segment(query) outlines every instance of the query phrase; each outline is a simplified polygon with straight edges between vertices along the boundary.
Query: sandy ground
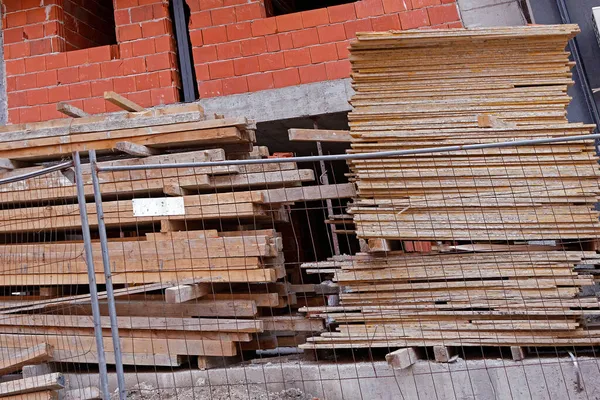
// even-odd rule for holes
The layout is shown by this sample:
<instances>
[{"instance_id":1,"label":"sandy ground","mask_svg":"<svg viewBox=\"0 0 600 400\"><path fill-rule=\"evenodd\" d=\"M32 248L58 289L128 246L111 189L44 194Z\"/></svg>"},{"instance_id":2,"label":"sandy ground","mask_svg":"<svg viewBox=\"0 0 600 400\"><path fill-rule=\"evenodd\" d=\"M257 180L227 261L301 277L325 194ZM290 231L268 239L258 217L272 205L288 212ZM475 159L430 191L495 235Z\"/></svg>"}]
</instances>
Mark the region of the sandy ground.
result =
<instances>
[{"instance_id":1,"label":"sandy ground","mask_svg":"<svg viewBox=\"0 0 600 400\"><path fill-rule=\"evenodd\" d=\"M211 387L201 378L196 384L194 388L174 389L157 389L150 385L142 383L129 391L127 398L129 400L234 400L314 400L314 397L306 394L297 389L290 389L277 393L271 393L266 390L264 386L256 385L239 385ZM118 399L118 396L113 395L111 399Z\"/></svg>"}]
</instances>

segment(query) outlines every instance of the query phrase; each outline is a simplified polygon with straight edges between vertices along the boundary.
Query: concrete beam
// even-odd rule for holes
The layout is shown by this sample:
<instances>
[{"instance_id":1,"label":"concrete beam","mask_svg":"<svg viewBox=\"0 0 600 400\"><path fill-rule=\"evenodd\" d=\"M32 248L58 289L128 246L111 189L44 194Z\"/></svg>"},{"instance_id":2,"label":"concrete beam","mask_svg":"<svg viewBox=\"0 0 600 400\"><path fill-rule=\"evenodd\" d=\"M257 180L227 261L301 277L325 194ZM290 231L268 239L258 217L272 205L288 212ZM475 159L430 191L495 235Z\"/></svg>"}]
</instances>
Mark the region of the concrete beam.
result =
<instances>
[{"instance_id":1,"label":"concrete beam","mask_svg":"<svg viewBox=\"0 0 600 400\"><path fill-rule=\"evenodd\" d=\"M401 399L410 400L442 398L446 400L471 399L488 400L528 399L532 400L561 399L579 400L595 398L600 391L600 371L598 358L579 357L578 361L581 381L584 385L583 390L579 390L576 383L576 372L569 358L532 358L517 362L505 359L465 360L459 358L455 363L441 364L430 361L418 361L409 369L393 370L385 362L359 363L282 362L275 359L272 363L203 371L190 369L173 372L149 372L129 373L126 377L127 388L143 382L146 387L170 389L188 389L200 385L245 389L249 385L258 385L273 393L295 388L317 398L326 398L330 400L386 400ZM82 375L67 375L68 389L97 385L98 374ZM111 391L115 389L116 378L114 373L109 376Z\"/></svg>"},{"instance_id":2,"label":"concrete beam","mask_svg":"<svg viewBox=\"0 0 600 400\"><path fill-rule=\"evenodd\" d=\"M198 102L203 106L207 115L222 114L226 117L234 117L243 116L261 122L265 122L350 111L351 107L348 102L354 93L350 84L350 79L312 83L283 88L267 90L251 93L203 99Z\"/></svg>"},{"instance_id":3,"label":"concrete beam","mask_svg":"<svg viewBox=\"0 0 600 400\"><path fill-rule=\"evenodd\" d=\"M526 25L527 22L520 5L520 0L457 0L462 20L464 25L469 28L476 27L509 26L517 26Z\"/></svg>"}]
</instances>

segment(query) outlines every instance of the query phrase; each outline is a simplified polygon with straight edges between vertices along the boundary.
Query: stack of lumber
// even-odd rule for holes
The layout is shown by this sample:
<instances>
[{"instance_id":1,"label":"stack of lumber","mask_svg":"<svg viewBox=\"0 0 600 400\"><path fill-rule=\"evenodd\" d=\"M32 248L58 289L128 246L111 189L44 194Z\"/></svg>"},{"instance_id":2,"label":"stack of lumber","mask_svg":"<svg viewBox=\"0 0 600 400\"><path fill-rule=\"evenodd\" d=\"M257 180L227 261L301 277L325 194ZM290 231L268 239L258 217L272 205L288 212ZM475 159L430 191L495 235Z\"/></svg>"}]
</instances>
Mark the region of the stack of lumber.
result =
<instances>
[{"instance_id":1,"label":"stack of lumber","mask_svg":"<svg viewBox=\"0 0 600 400\"><path fill-rule=\"evenodd\" d=\"M595 345L600 343L600 330L585 329L585 318L600 315L600 306L595 295L585 297L581 295L581 287L594 285L594 276L581 274L577 271L600 263L600 256L594 252L560 251L520 251L508 252L414 255L392 252L385 257L374 254L358 254L351 262L343 261L335 273L335 280L342 288L339 307L304 308L312 318L327 318L341 325L336 330L311 339L303 348L340 348L426 346L538 346Z\"/></svg>"},{"instance_id":2,"label":"stack of lumber","mask_svg":"<svg viewBox=\"0 0 600 400\"><path fill-rule=\"evenodd\" d=\"M314 187L301 185L315 180L313 170L299 169L293 161L278 164L145 170L99 173L111 265L124 365L177 366L187 363L205 368L239 359L241 352L302 344L306 336L322 330L323 323L297 314L297 296L286 277L300 270L298 265L284 261L282 229L289 224L289 207L298 201L317 200L350 188L336 185ZM11 355L44 343L53 347L53 362L94 363L98 361L88 286L88 277L73 169L0 185L0 346L0 351ZM179 105L156 109L0 127L0 179L32 172L70 155L70 151L98 150L101 166L157 164L268 157L268 148L255 146L255 125L244 118L206 119L199 105ZM105 283L89 163L83 165L83 178L93 242L93 258L98 285ZM135 201L161 202L181 198L184 212L141 214L136 210ZM107 362L115 363L110 327L106 291L99 294Z\"/></svg>"},{"instance_id":3,"label":"stack of lumber","mask_svg":"<svg viewBox=\"0 0 600 400\"><path fill-rule=\"evenodd\" d=\"M360 34L351 47L353 86L356 92L352 100L353 110L350 117L353 153L425 148L589 134L595 126L566 122L566 108L570 100L566 89L572 84L570 56L564 49L568 40L580 31L576 25L461 30L441 30ZM589 212L597 200L600 175L593 140L585 141L442 153L432 153L386 159L352 161L351 169L358 187L358 198L349 211L353 215L360 238L439 240L518 240L572 238L592 238L600 235L600 224L597 213Z\"/></svg>"},{"instance_id":4,"label":"stack of lumber","mask_svg":"<svg viewBox=\"0 0 600 400\"><path fill-rule=\"evenodd\" d=\"M369 243L368 251L350 258L303 265L310 271L331 273L341 290L339 307L304 307L309 316L335 322L338 326L301 346L308 349L377 347L480 346L591 346L600 344L600 332L591 320L597 319L600 306L593 287L600 258L596 252L585 252L587 240L595 241L600 235L599 213L594 210L600 190L600 173L593 140L478 150L431 153L383 159L351 161L351 170L358 192L348 212L353 215L358 237ZM360 34L350 47L355 94L350 119L352 153L414 149L589 134L595 126L567 122L566 112L572 65L564 46L580 30L575 25L373 33ZM412 243L414 248L396 252L395 240Z\"/></svg>"}]
</instances>

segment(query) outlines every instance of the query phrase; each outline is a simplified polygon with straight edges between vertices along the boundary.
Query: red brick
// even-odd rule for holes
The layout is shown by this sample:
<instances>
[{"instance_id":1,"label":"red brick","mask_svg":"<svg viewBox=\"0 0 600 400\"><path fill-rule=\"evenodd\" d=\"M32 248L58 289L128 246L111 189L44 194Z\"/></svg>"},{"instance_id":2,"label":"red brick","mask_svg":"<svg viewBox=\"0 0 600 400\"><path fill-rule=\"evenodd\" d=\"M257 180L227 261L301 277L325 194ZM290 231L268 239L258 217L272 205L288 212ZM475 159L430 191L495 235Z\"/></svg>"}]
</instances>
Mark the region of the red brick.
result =
<instances>
[{"instance_id":1,"label":"red brick","mask_svg":"<svg viewBox=\"0 0 600 400\"><path fill-rule=\"evenodd\" d=\"M113 61L101 63L101 68L102 78L106 78L118 76L123 76L123 61L119 60L115 60Z\"/></svg>"},{"instance_id":2,"label":"red brick","mask_svg":"<svg viewBox=\"0 0 600 400\"><path fill-rule=\"evenodd\" d=\"M117 28L117 38L119 42L135 40L142 38L142 33L141 28L139 24L134 24L118 27Z\"/></svg>"},{"instance_id":3,"label":"red brick","mask_svg":"<svg viewBox=\"0 0 600 400\"><path fill-rule=\"evenodd\" d=\"M155 17L153 11L153 5L143 5L143 6L131 8L130 11L131 23L137 23L145 21L152 21Z\"/></svg>"},{"instance_id":4,"label":"red brick","mask_svg":"<svg viewBox=\"0 0 600 400\"><path fill-rule=\"evenodd\" d=\"M318 65L313 65L301 67L300 66L299 71L300 79L301 83L307 83L318 82L327 80L327 76L326 71L325 64L320 64Z\"/></svg>"},{"instance_id":5,"label":"red brick","mask_svg":"<svg viewBox=\"0 0 600 400\"><path fill-rule=\"evenodd\" d=\"M173 68L176 66L173 65L170 53L161 53L157 54L146 56L145 60L146 62L146 69L151 72L161 70Z\"/></svg>"},{"instance_id":6,"label":"red brick","mask_svg":"<svg viewBox=\"0 0 600 400\"><path fill-rule=\"evenodd\" d=\"M5 58L15 59L20 58L27 57L31 55L31 44L28 42L23 42L21 43L17 43L5 45L5 51L6 53ZM42 42L47 42L46 40Z\"/></svg>"},{"instance_id":7,"label":"red brick","mask_svg":"<svg viewBox=\"0 0 600 400\"><path fill-rule=\"evenodd\" d=\"M17 124L20 123L19 114L19 109L11 109L9 110L8 111L8 119L9 123L13 124ZM56 112L55 106L54 109Z\"/></svg>"},{"instance_id":8,"label":"red brick","mask_svg":"<svg viewBox=\"0 0 600 400\"><path fill-rule=\"evenodd\" d=\"M90 82L85 82L69 85L69 97L72 99L82 99L91 97L91 86Z\"/></svg>"},{"instance_id":9,"label":"red brick","mask_svg":"<svg viewBox=\"0 0 600 400\"><path fill-rule=\"evenodd\" d=\"M371 18L371 22L373 30L376 31L401 30L401 26L400 21L398 15L395 14L391 15L387 15Z\"/></svg>"},{"instance_id":10,"label":"red brick","mask_svg":"<svg viewBox=\"0 0 600 400\"><path fill-rule=\"evenodd\" d=\"M402 28L403 30L414 29L420 27L429 25L429 20L428 15L426 9L419 9L417 10L403 12L399 14Z\"/></svg>"},{"instance_id":11,"label":"red brick","mask_svg":"<svg viewBox=\"0 0 600 400\"><path fill-rule=\"evenodd\" d=\"M210 11L212 23L213 26L231 24L236 22L235 7L228 7L226 8L214 9Z\"/></svg>"},{"instance_id":12,"label":"red brick","mask_svg":"<svg viewBox=\"0 0 600 400\"><path fill-rule=\"evenodd\" d=\"M264 37L259 37L255 38L249 39L242 41L242 55L245 56L256 55L261 54L267 52L266 41Z\"/></svg>"},{"instance_id":13,"label":"red brick","mask_svg":"<svg viewBox=\"0 0 600 400\"><path fill-rule=\"evenodd\" d=\"M296 49L294 50L284 51L284 56L286 67L294 67L311 64L311 58L309 49Z\"/></svg>"},{"instance_id":14,"label":"red brick","mask_svg":"<svg viewBox=\"0 0 600 400\"><path fill-rule=\"evenodd\" d=\"M247 82L246 77L234 77L232 78L223 79L223 95L230 95L244 93L248 92L248 86Z\"/></svg>"},{"instance_id":15,"label":"red brick","mask_svg":"<svg viewBox=\"0 0 600 400\"><path fill-rule=\"evenodd\" d=\"M151 73L142 74L135 76L135 83L137 91L144 90L148 90L154 88L159 88L160 86L159 73L155 72Z\"/></svg>"},{"instance_id":16,"label":"red brick","mask_svg":"<svg viewBox=\"0 0 600 400\"><path fill-rule=\"evenodd\" d=\"M192 50L194 62L196 64L214 61L218 60L217 50L217 46L204 46L195 48Z\"/></svg>"},{"instance_id":17,"label":"red brick","mask_svg":"<svg viewBox=\"0 0 600 400\"><path fill-rule=\"evenodd\" d=\"M237 58L242 56L241 42L227 42L229 43L224 43L217 45L217 55L219 60L223 60Z\"/></svg>"},{"instance_id":18,"label":"red brick","mask_svg":"<svg viewBox=\"0 0 600 400\"><path fill-rule=\"evenodd\" d=\"M48 104L40 105L40 107L41 121L45 121L64 118L68 117L64 114L60 113L56 108L56 104L52 103Z\"/></svg>"},{"instance_id":19,"label":"red brick","mask_svg":"<svg viewBox=\"0 0 600 400\"><path fill-rule=\"evenodd\" d=\"M7 75L17 75L25 73L25 59L18 59L16 60L6 60L5 66Z\"/></svg>"},{"instance_id":20,"label":"red brick","mask_svg":"<svg viewBox=\"0 0 600 400\"><path fill-rule=\"evenodd\" d=\"M151 93L150 90L146 90L148 91L143 91L134 93L130 93L125 96L127 98L143 107L151 107L152 105Z\"/></svg>"},{"instance_id":21,"label":"red brick","mask_svg":"<svg viewBox=\"0 0 600 400\"><path fill-rule=\"evenodd\" d=\"M202 31L200 30L193 30L195 31L190 31L190 38L191 46L193 47L197 47L203 45Z\"/></svg>"},{"instance_id":22,"label":"red brick","mask_svg":"<svg viewBox=\"0 0 600 400\"><path fill-rule=\"evenodd\" d=\"M126 25L131 23L131 21L130 14L128 9L122 9L120 10L115 10L114 14L115 20L115 24L118 26Z\"/></svg>"},{"instance_id":23,"label":"red brick","mask_svg":"<svg viewBox=\"0 0 600 400\"><path fill-rule=\"evenodd\" d=\"M243 22L227 26L227 37L229 41L245 39L252 37L251 22Z\"/></svg>"},{"instance_id":24,"label":"red brick","mask_svg":"<svg viewBox=\"0 0 600 400\"><path fill-rule=\"evenodd\" d=\"M140 40L133 42L133 55L134 57L147 55L156 53L155 44L154 39L143 39L145 40Z\"/></svg>"},{"instance_id":25,"label":"red brick","mask_svg":"<svg viewBox=\"0 0 600 400\"><path fill-rule=\"evenodd\" d=\"M7 93L7 96L8 106L12 108L15 107L20 107L27 106L28 104L28 95L29 91L22 91L18 92L11 92Z\"/></svg>"},{"instance_id":26,"label":"red brick","mask_svg":"<svg viewBox=\"0 0 600 400\"><path fill-rule=\"evenodd\" d=\"M121 61L123 66L123 73L119 75L125 75L125 76L138 74L146 72L146 63L144 57L137 57L135 58L126 59Z\"/></svg>"},{"instance_id":27,"label":"red brick","mask_svg":"<svg viewBox=\"0 0 600 400\"><path fill-rule=\"evenodd\" d=\"M227 35L225 26L218 27L213 27L207 28L203 30L203 44L214 44L227 42Z\"/></svg>"},{"instance_id":28,"label":"red brick","mask_svg":"<svg viewBox=\"0 0 600 400\"><path fill-rule=\"evenodd\" d=\"M212 21L210 15L210 11L200 11L202 12L192 13L190 20L189 26L190 30L204 28L212 26Z\"/></svg>"},{"instance_id":29,"label":"red brick","mask_svg":"<svg viewBox=\"0 0 600 400\"><path fill-rule=\"evenodd\" d=\"M57 53L53 54L45 55L46 59L46 67L48 70L62 68L67 66L67 54L65 53Z\"/></svg>"},{"instance_id":30,"label":"red brick","mask_svg":"<svg viewBox=\"0 0 600 400\"><path fill-rule=\"evenodd\" d=\"M104 61L108 61L112 59L118 58L117 54L118 50L118 46L98 46L100 47L88 48L88 59L90 63L95 63Z\"/></svg>"},{"instance_id":31,"label":"red brick","mask_svg":"<svg viewBox=\"0 0 600 400\"><path fill-rule=\"evenodd\" d=\"M235 74L233 61L229 60L225 61L221 61L215 62L209 64L209 72L212 79L224 78L233 77Z\"/></svg>"},{"instance_id":32,"label":"red brick","mask_svg":"<svg viewBox=\"0 0 600 400\"><path fill-rule=\"evenodd\" d=\"M113 86L116 91L125 93L132 92L136 91L136 78L132 76L126 76L122 77L115 77L112 81Z\"/></svg>"},{"instance_id":33,"label":"red brick","mask_svg":"<svg viewBox=\"0 0 600 400\"><path fill-rule=\"evenodd\" d=\"M153 3L153 11L154 19L160 19L165 18L170 19L170 14L169 7L167 2L157 2L154 0L147 0L151 3Z\"/></svg>"},{"instance_id":34,"label":"red brick","mask_svg":"<svg viewBox=\"0 0 600 400\"><path fill-rule=\"evenodd\" d=\"M303 27L302 23L302 19L295 14L287 14L281 15L276 17L276 20L278 32L285 32L302 29Z\"/></svg>"},{"instance_id":35,"label":"red brick","mask_svg":"<svg viewBox=\"0 0 600 400\"><path fill-rule=\"evenodd\" d=\"M59 84L65 84L79 82L79 72L78 67L74 67L62 68L57 71L58 76L57 74Z\"/></svg>"},{"instance_id":36,"label":"red brick","mask_svg":"<svg viewBox=\"0 0 600 400\"><path fill-rule=\"evenodd\" d=\"M351 71L351 63L347 60L340 61L330 62L325 64L327 76L327 80L341 79L350 77Z\"/></svg>"},{"instance_id":37,"label":"red brick","mask_svg":"<svg viewBox=\"0 0 600 400\"><path fill-rule=\"evenodd\" d=\"M463 28L463 25L461 21L455 21L457 22L452 22L448 24L448 27L452 29L461 28Z\"/></svg>"},{"instance_id":38,"label":"red brick","mask_svg":"<svg viewBox=\"0 0 600 400\"><path fill-rule=\"evenodd\" d=\"M300 84L299 72L297 68L289 68L291 69L282 70L273 72L273 79L275 88L287 87Z\"/></svg>"},{"instance_id":39,"label":"red brick","mask_svg":"<svg viewBox=\"0 0 600 400\"><path fill-rule=\"evenodd\" d=\"M221 7L225 6L224 5L224 1L222 0L200 0L200 7L203 11L204 10Z\"/></svg>"},{"instance_id":40,"label":"red brick","mask_svg":"<svg viewBox=\"0 0 600 400\"><path fill-rule=\"evenodd\" d=\"M23 30L22 37L23 37L30 40L43 38L44 36L44 25L42 24L37 24L35 25L29 25L24 27Z\"/></svg>"},{"instance_id":41,"label":"red brick","mask_svg":"<svg viewBox=\"0 0 600 400\"><path fill-rule=\"evenodd\" d=\"M224 6L230 6L244 4L248 2L247 0L224 0L223 3Z\"/></svg>"},{"instance_id":42,"label":"red brick","mask_svg":"<svg viewBox=\"0 0 600 400\"><path fill-rule=\"evenodd\" d=\"M20 27L17 28L9 29L4 30L4 35L3 39L5 44L16 43L22 41L24 38L24 29Z\"/></svg>"},{"instance_id":43,"label":"red brick","mask_svg":"<svg viewBox=\"0 0 600 400\"><path fill-rule=\"evenodd\" d=\"M164 36L158 37L154 39L154 44L156 53L169 52L169 51L174 52L175 52L175 46L174 37L170 35L166 35Z\"/></svg>"},{"instance_id":44,"label":"red brick","mask_svg":"<svg viewBox=\"0 0 600 400\"><path fill-rule=\"evenodd\" d=\"M444 5L433 7L427 9L429 16L430 24L434 25L457 21L459 20L459 16L456 4L447 4L449 5Z\"/></svg>"},{"instance_id":45,"label":"red brick","mask_svg":"<svg viewBox=\"0 0 600 400\"><path fill-rule=\"evenodd\" d=\"M279 41L281 51L282 50L293 49L293 41L291 33L287 33L278 35L279 37Z\"/></svg>"},{"instance_id":46,"label":"red brick","mask_svg":"<svg viewBox=\"0 0 600 400\"><path fill-rule=\"evenodd\" d=\"M212 97L221 96L223 92L222 81L217 79L216 81L207 81L199 83L199 93L201 98L208 98Z\"/></svg>"},{"instance_id":47,"label":"red brick","mask_svg":"<svg viewBox=\"0 0 600 400\"><path fill-rule=\"evenodd\" d=\"M259 65L260 71L272 71L285 68L285 62L283 54L284 53L278 52L276 53L272 53L262 54L258 56Z\"/></svg>"},{"instance_id":48,"label":"red brick","mask_svg":"<svg viewBox=\"0 0 600 400\"><path fill-rule=\"evenodd\" d=\"M251 22L251 30L253 36L261 36L273 34L277 33L277 27L276 18L267 18L256 20Z\"/></svg>"},{"instance_id":49,"label":"red brick","mask_svg":"<svg viewBox=\"0 0 600 400\"><path fill-rule=\"evenodd\" d=\"M177 87L181 86L180 81L179 75L175 70L171 70L158 71L159 79L159 83L160 87Z\"/></svg>"},{"instance_id":50,"label":"red brick","mask_svg":"<svg viewBox=\"0 0 600 400\"><path fill-rule=\"evenodd\" d=\"M56 102L69 100L69 87L67 86L55 86L57 87L52 87L48 88L48 99L50 103L56 103Z\"/></svg>"},{"instance_id":51,"label":"red brick","mask_svg":"<svg viewBox=\"0 0 600 400\"><path fill-rule=\"evenodd\" d=\"M91 87L92 96L102 96L105 92L110 91L114 91L113 80L114 79L106 79L104 80L99 80L92 82ZM115 80L117 79L119 78L115 78Z\"/></svg>"},{"instance_id":52,"label":"red brick","mask_svg":"<svg viewBox=\"0 0 600 400\"><path fill-rule=\"evenodd\" d=\"M274 84L273 77L272 73L261 73L257 74L251 75L247 77L248 87L249 91L253 92L270 89L274 88Z\"/></svg>"},{"instance_id":53,"label":"red brick","mask_svg":"<svg viewBox=\"0 0 600 400\"><path fill-rule=\"evenodd\" d=\"M350 43L347 41L343 41L345 42L340 42L336 43L337 52L339 60L348 59L350 54L349 49Z\"/></svg>"},{"instance_id":54,"label":"red brick","mask_svg":"<svg viewBox=\"0 0 600 400\"><path fill-rule=\"evenodd\" d=\"M26 16L27 24L31 24L40 23L44 22L46 19L46 11L45 7L38 7L40 8L31 9L26 12ZM55 6L50 6L50 13L56 12L56 11L52 9L56 9L59 8Z\"/></svg>"},{"instance_id":55,"label":"red brick","mask_svg":"<svg viewBox=\"0 0 600 400\"><path fill-rule=\"evenodd\" d=\"M413 9L416 9L439 5L441 4L441 0L411 0L412 5Z\"/></svg>"},{"instance_id":56,"label":"red brick","mask_svg":"<svg viewBox=\"0 0 600 400\"><path fill-rule=\"evenodd\" d=\"M330 23L342 22L356 19L356 13L354 3L345 4L326 8L328 9Z\"/></svg>"},{"instance_id":57,"label":"red brick","mask_svg":"<svg viewBox=\"0 0 600 400\"><path fill-rule=\"evenodd\" d=\"M94 98L90 99L87 99L83 100L83 110L88 113L93 114L102 113L106 112L106 101L102 98Z\"/></svg>"},{"instance_id":58,"label":"red brick","mask_svg":"<svg viewBox=\"0 0 600 400\"><path fill-rule=\"evenodd\" d=\"M48 97L48 89L44 88L40 89L31 90L27 91L27 104L30 106L42 104L46 104L49 102Z\"/></svg>"},{"instance_id":59,"label":"red brick","mask_svg":"<svg viewBox=\"0 0 600 400\"><path fill-rule=\"evenodd\" d=\"M354 2L356 13L357 18L365 18L373 16L376 16L384 14L384 9L383 5L382 0L362 0L355 3Z\"/></svg>"},{"instance_id":60,"label":"red brick","mask_svg":"<svg viewBox=\"0 0 600 400\"><path fill-rule=\"evenodd\" d=\"M21 12L10 13L6 15L6 28L19 27L25 26L27 23L27 13L24 11L19 11Z\"/></svg>"},{"instance_id":61,"label":"red brick","mask_svg":"<svg viewBox=\"0 0 600 400\"><path fill-rule=\"evenodd\" d=\"M10 76L6 77L6 88L7 92L16 91L17 89L17 77L13 77Z\"/></svg>"},{"instance_id":62,"label":"red brick","mask_svg":"<svg viewBox=\"0 0 600 400\"><path fill-rule=\"evenodd\" d=\"M79 67L79 76L81 81L96 80L101 78L101 71L100 64L90 64Z\"/></svg>"},{"instance_id":63,"label":"red brick","mask_svg":"<svg viewBox=\"0 0 600 400\"><path fill-rule=\"evenodd\" d=\"M44 39L40 40L31 41L30 46L31 56L38 55L47 54L53 52L52 45L52 39Z\"/></svg>"},{"instance_id":64,"label":"red brick","mask_svg":"<svg viewBox=\"0 0 600 400\"><path fill-rule=\"evenodd\" d=\"M234 70L236 76L247 75L259 72L260 71L258 57L254 56L255 57L251 57L241 58L234 60Z\"/></svg>"},{"instance_id":65,"label":"red brick","mask_svg":"<svg viewBox=\"0 0 600 400\"><path fill-rule=\"evenodd\" d=\"M171 33L170 22L166 19L160 19L162 20L151 21L145 22L141 24L142 30L142 36L145 38L149 38Z\"/></svg>"},{"instance_id":66,"label":"red brick","mask_svg":"<svg viewBox=\"0 0 600 400\"><path fill-rule=\"evenodd\" d=\"M138 1L139 0L116 0L116 4L115 8L118 9L128 8L135 7L139 4Z\"/></svg>"},{"instance_id":67,"label":"red brick","mask_svg":"<svg viewBox=\"0 0 600 400\"><path fill-rule=\"evenodd\" d=\"M299 31L291 33L292 37L292 41L295 48L300 48L312 45L319 44L319 37L317 33L317 28L309 28L311 29L306 29Z\"/></svg>"},{"instance_id":68,"label":"red brick","mask_svg":"<svg viewBox=\"0 0 600 400\"><path fill-rule=\"evenodd\" d=\"M329 24L329 14L326 8L319 9L301 12L301 16L303 25L305 28L310 27L314 27Z\"/></svg>"},{"instance_id":69,"label":"red brick","mask_svg":"<svg viewBox=\"0 0 600 400\"><path fill-rule=\"evenodd\" d=\"M356 37L356 32L368 32L373 30L370 18L362 20L351 21L344 23L344 26L347 38L352 38Z\"/></svg>"},{"instance_id":70,"label":"red brick","mask_svg":"<svg viewBox=\"0 0 600 400\"><path fill-rule=\"evenodd\" d=\"M32 107L28 107L20 108L19 111L19 117L20 123L31 122L40 122L41 120L40 106L34 106Z\"/></svg>"},{"instance_id":71,"label":"red brick","mask_svg":"<svg viewBox=\"0 0 600 400\"><path fill-rule=\"evenodd\" d=\"M133 57L133 42L125 42L127 43L122 43L118 45L120 56L123 58L128 58Z\"/></svg>"},{"instance_id":72,"label":"red brick","mask_svg":"<svg viewBox=\"0 0 600 400\"><path fill-rule=\"evenodd\" d=\"M266 17L266 13L262 2L256 2L237 6L235 7L236 11L236 17L238 22L256 20L261 19Z\"/></svg>"},{"instance_id":73,"label":"red brick","mask_svg":"<svg viewBox=\"0 0 600 400\"><path fill-rule=\"evenodd\" d=\"M312 63L319 63L327 61L333 61L338 59L338 55L336 45L333 43L329 44L311 47L310 52Z\"/></svg>"},{"instance_id":74,"label":"red brick","mask_svg":"<svg viewBox=\"0 0 600 400\"><path fill-rule=\"evenodd\" d=\"M269 35L271 36L266 36L265 39L268 53L269 52L273 52L278 51L281 49L279 39L277 35Z\"/></svg>"},{"instance_id":75,"label":"red brick","mask_svg":"<svg viewBox=\"0 0 600 400\"><path fill-rule=\"evenodd\" d=\"M344 28L344 24L337 24L333 25L330 25L317 28L320 43L325 43L338 41L346 39L346 33Z\"/></svg>"},{"instance_id":76,"label":"red brick","mask_svg":"<svg viewBox=\"0 0 600 400\"><path fill-rule=\"evenodd\" d=\"M210 80L210 77L208 65L204 64L196 64L194 68L195 68L195 76L197 81L201 81Z\"/></svg>"},{"instance_id":77,"label":"red brick","mask_svg":"<svg viewBox=\"0 0 600 400\"><path fill-rule=\"evenodd\" d=\"M152 104L155 105L171 104L175 103L179 101L178 95L178 91L174 88L157 88L151 90L151 94Z\"/></svg>"}]
</instances>

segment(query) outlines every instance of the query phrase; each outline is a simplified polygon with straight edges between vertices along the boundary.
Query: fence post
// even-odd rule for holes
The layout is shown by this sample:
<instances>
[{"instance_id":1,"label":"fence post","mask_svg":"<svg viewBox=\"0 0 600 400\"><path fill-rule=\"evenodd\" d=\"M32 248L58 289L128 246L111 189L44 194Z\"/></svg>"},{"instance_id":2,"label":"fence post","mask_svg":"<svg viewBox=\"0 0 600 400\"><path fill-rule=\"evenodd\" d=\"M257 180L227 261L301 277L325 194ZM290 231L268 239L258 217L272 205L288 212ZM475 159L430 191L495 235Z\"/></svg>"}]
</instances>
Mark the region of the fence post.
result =
<instances>
[{"instance_id":1,"label":"fence post","mask_svg":"<svg viewBox=\"0 0 600 400\"><path fill-rule=\"evenodd\" d=\"M126 393L124 373L119 335L117 316L112 280L112 275L108 250L106 229L102 201L102 196L98 176L96 156L95 150L89 150L90 165L97 215L98 225L106 287L108 307L114 350L119 396L120 400L126 400Z\"/></svg>"},{"instance_id":2,"label":"fence post","mask_svg":"<svg viewBox=\"0 0 600 400\"><path fill-rule=\"evenodd\" d=\"M99 369L101 391L104 399L109 400L110 396L108 385L107 367L104 349L102 330L98 296L93 257L90 231L85 197L83 177L81 169L81 162L79 152L74 152L73 155L77 192L77 196L80 214L85 253L89 283L90 295L96 344Z\"/></svg>"}]
</instances>

